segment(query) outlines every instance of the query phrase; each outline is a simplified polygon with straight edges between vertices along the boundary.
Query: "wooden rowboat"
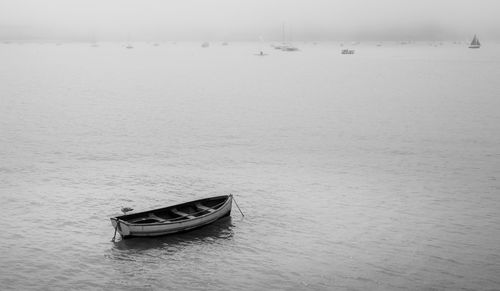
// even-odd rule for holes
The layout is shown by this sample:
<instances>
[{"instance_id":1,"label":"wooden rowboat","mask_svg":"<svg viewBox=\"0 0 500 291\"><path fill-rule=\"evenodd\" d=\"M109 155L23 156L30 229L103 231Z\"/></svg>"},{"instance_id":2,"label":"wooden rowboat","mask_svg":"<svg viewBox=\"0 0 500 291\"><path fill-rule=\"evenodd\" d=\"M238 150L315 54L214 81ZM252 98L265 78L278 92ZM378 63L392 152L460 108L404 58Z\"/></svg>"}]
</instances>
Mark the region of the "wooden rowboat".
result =
<instances>
[{"instance_id":1,"label":"wooden rowboat","mask_svg":"<svg viewBox=\"0 0 500 291\"><path fill-rule=\"evenodd\" d=\"M125 215L110 218L112 226L119 232L122 238L156 236L171 234L186 231L204 226L213 222L219 219L230 215L233 199L233 195L224 195L192 201L163 208L156 209Z\"/></svg>"}]
</instances>

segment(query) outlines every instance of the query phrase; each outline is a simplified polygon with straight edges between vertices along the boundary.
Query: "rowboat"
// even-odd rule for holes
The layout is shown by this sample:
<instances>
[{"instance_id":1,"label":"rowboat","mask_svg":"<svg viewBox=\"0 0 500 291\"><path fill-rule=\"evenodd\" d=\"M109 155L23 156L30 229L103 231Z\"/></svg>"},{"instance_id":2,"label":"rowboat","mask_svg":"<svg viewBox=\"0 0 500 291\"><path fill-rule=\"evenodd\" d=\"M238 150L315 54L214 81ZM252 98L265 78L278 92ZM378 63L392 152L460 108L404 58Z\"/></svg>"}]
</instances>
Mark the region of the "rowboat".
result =
<instances>
[{"instance_id":1,"label":"rowboat","mask_svg":"<svg viewBox=\"0 0 500 291\"><path fill-rule=\"evenodd\" d=\"M124 239L131 237L147 237L164 235L183 232L204 226L224 217L230 216L233 198L232 194L229 195L219 196L196 200L162 208L109 218L113 227L121 236Z\"/></svg>"}]
</instances>

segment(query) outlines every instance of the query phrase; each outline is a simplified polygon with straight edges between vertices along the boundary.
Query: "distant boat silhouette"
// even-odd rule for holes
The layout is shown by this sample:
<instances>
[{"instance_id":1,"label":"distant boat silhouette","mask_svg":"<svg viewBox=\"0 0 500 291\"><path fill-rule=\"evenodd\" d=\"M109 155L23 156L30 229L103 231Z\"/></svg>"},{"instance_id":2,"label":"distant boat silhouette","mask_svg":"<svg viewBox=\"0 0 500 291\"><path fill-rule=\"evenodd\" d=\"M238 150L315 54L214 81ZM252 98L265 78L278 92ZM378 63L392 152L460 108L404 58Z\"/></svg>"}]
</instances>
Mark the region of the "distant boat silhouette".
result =
<instances>
[{"instance_id":1,"label":"distant boat silhouette","mask_svg":"<svg viewBox=\"0 0 500 291\"><path fill-rule=\"evenodd\" d=\"M282 47L281 50L284 51L296 51L300 50L296 47L291 45L286 45Z\"/></svg>"},{"instance_id":2,"label":"distant boat silhouette","mask_svg":"<svg viewBox=\"0 0 500 291\"><path fill-rule=\"evenodd\" d=\"M204 44L203 42L201 46L204 48L205 48L209 47L209 43L208 42L204 42Z\"/></svg>"},{"instance_id":3,"label":"distant boat silhouette","mask_svg":"<svg viewBox=\"0 0 500 291\"><path fill-rule=\"evenodd\" d=\"M274 46L275 49L278 49L284 51L297 51L300 50L289 42L288 43L286 42L285 29L285 25L283 22L282 27L282 44L277 46Z\"/></svg>"},{"instance_id":4,"label":"distant boat silhouette","mask_svg":"<svg viewBox=\"0 0 500 291\"><path fill-rule=\"evenodd\" d=\"M474 35L474 37L469 47L470 48L480 48L481 45L476 35Z\"/></svg>"},{"instance_id":5,"label":"distant boat silhouette","mask_svg":"<svg viewBox=\"0 0 500 291\"><path fill-rule=\"evenodd\" d=\"M260 49L258 54L255 55L260 56L265 56L268 54L264 53L264 52L262 48L264 40L262 36L259 36L259 40L261 48Z\"/></svg>"},{"instance_id":6,"label":"distant boat silhouette","mask_svg":"<svg viewBox=\"0 0 500 291\"><path fill-rule=\"evenodd\" d=\"M128 49L132 49L134 48L130 41L130 31L127 35L127 45L125 47Z\"/></svg>"}]
</instances>

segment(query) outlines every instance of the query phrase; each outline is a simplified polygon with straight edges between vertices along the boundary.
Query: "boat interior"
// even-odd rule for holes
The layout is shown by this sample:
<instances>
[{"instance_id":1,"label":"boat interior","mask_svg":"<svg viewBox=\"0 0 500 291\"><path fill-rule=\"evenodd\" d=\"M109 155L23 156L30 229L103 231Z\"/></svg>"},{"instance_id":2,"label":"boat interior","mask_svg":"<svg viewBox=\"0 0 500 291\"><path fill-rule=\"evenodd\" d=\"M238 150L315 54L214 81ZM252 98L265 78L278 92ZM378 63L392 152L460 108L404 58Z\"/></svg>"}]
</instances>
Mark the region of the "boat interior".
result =
<instances>
[{"instance_id":1,"label":"boat interior","mask_svg":"<svg viewBox=\"0 0 500 291\"><path fill-rule=\"evenodd\" d=\"M123 221L136 224L144 224L168 222L176 222L196 218L213 212L223 206L229 196L222 196L199 200L181 204L153 210L116 217Z\"/></svg>"}]
</instances>

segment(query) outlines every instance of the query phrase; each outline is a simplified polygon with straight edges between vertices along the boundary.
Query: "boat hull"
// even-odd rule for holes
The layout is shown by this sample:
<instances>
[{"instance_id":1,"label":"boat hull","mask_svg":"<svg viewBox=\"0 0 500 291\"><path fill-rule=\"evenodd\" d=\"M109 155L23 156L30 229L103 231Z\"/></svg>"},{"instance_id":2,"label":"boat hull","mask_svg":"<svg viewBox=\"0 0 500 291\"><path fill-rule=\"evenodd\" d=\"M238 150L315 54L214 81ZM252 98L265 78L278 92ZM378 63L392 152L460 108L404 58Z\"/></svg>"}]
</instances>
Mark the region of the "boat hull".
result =
<instances>
[{"instance_id":1,"label":"boat hull","mask_svg":"<svg viewBox=\"0 0 500 291\"><path fill-rule=\"evenodd\" d=\"M172 221L144 224L131 223L121 220L117 217L111 218L111 224L124 239L132 237L147 237L160 236L184 232L202 227L212 223L222 218L230 215L232 206L232 196L229 196L222 206L210 213L202 216L180 221Z\"/></svg>"}]
</instances>

